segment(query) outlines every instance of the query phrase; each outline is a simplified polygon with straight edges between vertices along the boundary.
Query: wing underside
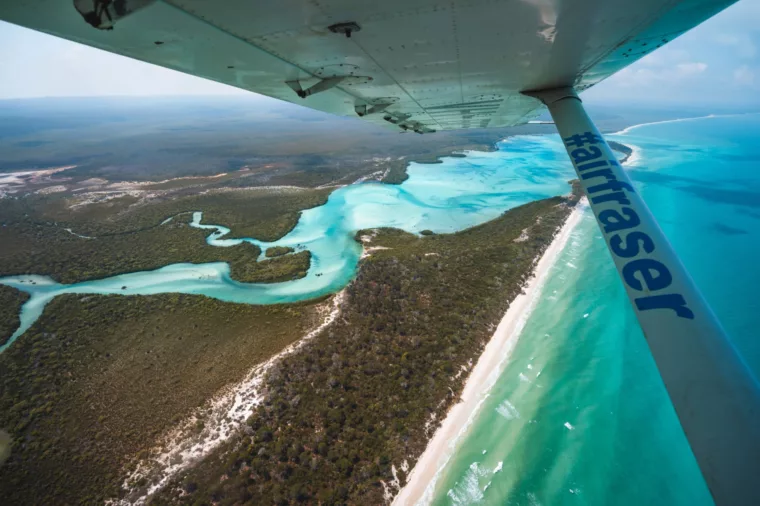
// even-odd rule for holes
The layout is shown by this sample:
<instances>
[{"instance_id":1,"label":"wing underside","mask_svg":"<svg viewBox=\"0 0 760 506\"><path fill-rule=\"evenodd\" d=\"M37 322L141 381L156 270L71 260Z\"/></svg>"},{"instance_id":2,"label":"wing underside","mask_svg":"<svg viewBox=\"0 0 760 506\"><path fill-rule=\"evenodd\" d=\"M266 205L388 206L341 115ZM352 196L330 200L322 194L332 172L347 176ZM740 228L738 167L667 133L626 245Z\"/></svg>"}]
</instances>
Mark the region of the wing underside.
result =
<instances>
[{"instance_id":1,"label":"wing underside","mask_svg":"<svg viewBox=\"0 0 760 506\"><path fill-rule=\"evenodd\" d=\"M406 0L115 0L19 0L0 4L0 19L115 53L334 114L352 116L391 127L423 133L435 130L508 126L527 122L543 111L540 102L520 92L572 85L581 92L654 50L728 6L733 0Z\"/></svg>"}]
</instances>

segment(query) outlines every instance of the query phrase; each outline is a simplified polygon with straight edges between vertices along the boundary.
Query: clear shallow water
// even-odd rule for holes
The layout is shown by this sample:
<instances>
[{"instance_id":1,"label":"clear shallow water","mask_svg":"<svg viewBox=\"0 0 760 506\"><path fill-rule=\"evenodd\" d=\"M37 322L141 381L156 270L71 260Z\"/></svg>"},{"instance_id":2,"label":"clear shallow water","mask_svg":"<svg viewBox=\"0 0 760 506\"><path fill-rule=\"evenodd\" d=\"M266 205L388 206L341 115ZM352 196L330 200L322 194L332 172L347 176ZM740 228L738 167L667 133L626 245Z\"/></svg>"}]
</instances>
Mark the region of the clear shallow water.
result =
<instances>
[{"instance_id":1,"label":"clear shallow water","mask_svg":"<svg viewBox=\"0 0 760 506\"><path fill-rule=\"evenodd\" d=\"M671 406L593 217L588 210L555 266L509 362L430 494L433 504L540 505L584 504L591 505L711 505L712 501ZM640 159L631 166L631 176L697 283L756 374L760 371L760 300L756 295L760 280L760 173L760 116L750 115L641 126L609 138L638 146Z\"/></svg>"},{"instance_id":2,"label":"clear shallow water","mask_svg":"<svg viewBox=\"0 0 760 506\"><path fill-rule=\"evenodd\" d=\"M413 233L428 229L440 233L461 230L494 218L506 210L533 200L568 193L567 180L572 179L572 169L561 150L559 139L553 137L523 136L509 139L499 144L499 150L491 153L471 152L464 158L444 158L441 164L411 164L408 169L409 179L399 186L374 183L348 186L334 191L325 205L304 211L296 227L278 242L266 243L252 239L230 238L235 233L222 226L203 224L201 212L194 213L194 226L211 230L207 243L225 248L246 241L266 248L272 246L289 246L312 251L309 273L302 279L280 283L262 284L239 283L230 278L229 266L224 263L190 264L174 264L154 271L130 273L103 279L68 285L59 284L46 277L25 275L0 278L0 283L19 288L32 296L22 309L20 327L5 347L32 325L52 298L65 293L139 295L166 293L200 294L236 303L269 304L302 301L340 290L354 277L362 249L354 239L355 231L366 228L396 227Z\"/></svg>"}]
</instances>

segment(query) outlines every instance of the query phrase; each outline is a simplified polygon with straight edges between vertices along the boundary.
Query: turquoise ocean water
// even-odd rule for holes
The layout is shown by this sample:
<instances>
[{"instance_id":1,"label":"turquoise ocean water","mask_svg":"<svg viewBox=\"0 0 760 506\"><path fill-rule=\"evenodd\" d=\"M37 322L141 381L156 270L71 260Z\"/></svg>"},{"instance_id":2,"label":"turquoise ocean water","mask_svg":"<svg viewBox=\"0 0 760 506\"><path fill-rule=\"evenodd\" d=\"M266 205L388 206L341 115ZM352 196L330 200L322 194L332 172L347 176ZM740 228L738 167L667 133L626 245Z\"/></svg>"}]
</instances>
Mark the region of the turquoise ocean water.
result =
<instances>
[{"instance_id":1,"label":"turquoise ocean water","mask_svg":"<svg viewBox=\"0 0 760 506\"><path fill-rule=\"evenodd\" d=\"M553 269L540 300L527 323L511 358L467 433L461 436L454 454L429 492L433 504L542 505L574 504L597 505L708 505L712 502L665 391L591 212L587 210ZM760 116L750 115L642 125L610 138L639 148L629 170L633 180L701 290L756 373L760 370L760 266Z\"/></svg>"}]
</instances>

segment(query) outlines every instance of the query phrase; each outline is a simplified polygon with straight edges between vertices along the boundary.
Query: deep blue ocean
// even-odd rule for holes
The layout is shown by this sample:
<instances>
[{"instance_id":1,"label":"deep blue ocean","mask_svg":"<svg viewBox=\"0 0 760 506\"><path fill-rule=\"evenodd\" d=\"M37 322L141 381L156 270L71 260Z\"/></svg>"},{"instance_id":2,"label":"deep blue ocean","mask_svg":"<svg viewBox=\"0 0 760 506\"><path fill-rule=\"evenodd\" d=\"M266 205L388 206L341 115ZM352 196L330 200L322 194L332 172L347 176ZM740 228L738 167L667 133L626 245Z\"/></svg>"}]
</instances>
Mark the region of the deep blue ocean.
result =
<instances>
[{"instance_id":1,"label":"deep blue ocean","mask_svg":"<svg viewBox=\"0 0 760 506\"><path fill-rule=\"evenodd\" d=\"M708 505L713 503L663 386L592 214L588 209L556 263L510 360L467 431L460 435L454 454L427 492L433 504L585 505ZM760 115L742 115L640 125L607 137L636 148L629 166L629 174L704 295L755 373L760 372L760 265Z\"/></svg>"}]
</instances>

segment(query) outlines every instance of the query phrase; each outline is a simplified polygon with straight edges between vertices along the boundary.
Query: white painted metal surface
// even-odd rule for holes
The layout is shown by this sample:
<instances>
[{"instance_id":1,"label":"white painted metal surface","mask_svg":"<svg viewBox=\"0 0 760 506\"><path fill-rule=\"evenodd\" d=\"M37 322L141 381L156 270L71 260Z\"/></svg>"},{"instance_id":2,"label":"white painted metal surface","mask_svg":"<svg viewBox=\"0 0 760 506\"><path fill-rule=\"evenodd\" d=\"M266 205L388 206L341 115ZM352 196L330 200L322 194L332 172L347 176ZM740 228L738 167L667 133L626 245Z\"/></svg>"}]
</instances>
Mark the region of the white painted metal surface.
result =
<instances>
[{"instance_id":1,"label":"white painted metal surface","mask_svg":"<svg viewBox=\"0 0 760 506\"><path fill-rule=\"evenodd\" d=\"M593 210L675 409L713 497L718 505L760 505L760 488L757 481L760 476L760 386L727 337L721 326L683 266L614 154L585 112L580 100L571 89L566 88L537 94L547 104Z\"/></svg>"},{"instance_id":2,"label":"white painted metal surface","mask_svg":"<svg viewBox=\"0 0 760 506\"><path fill-rule=\"evenodd\" d=\"M350 0L158 0L113 23L113 30L98 30L85 22L70 0L17 0L0 2L0 19L173 69L336 114L356 117L355 107L390 100L394 103L381 113L365 115L362 119L397 128L382 118L388 113L431 130L505 126L527 122L542 111L540 102L519 92L570 85L581 92L730 5L734 0ZM328 90L301 99L286 82L300 81L304 90L318 82L318 76L349 74L348 69L372 80L348 80ZM329 25L352 21L361 27L349 37L329 31Z\"/></svg>"}]
</instances>

